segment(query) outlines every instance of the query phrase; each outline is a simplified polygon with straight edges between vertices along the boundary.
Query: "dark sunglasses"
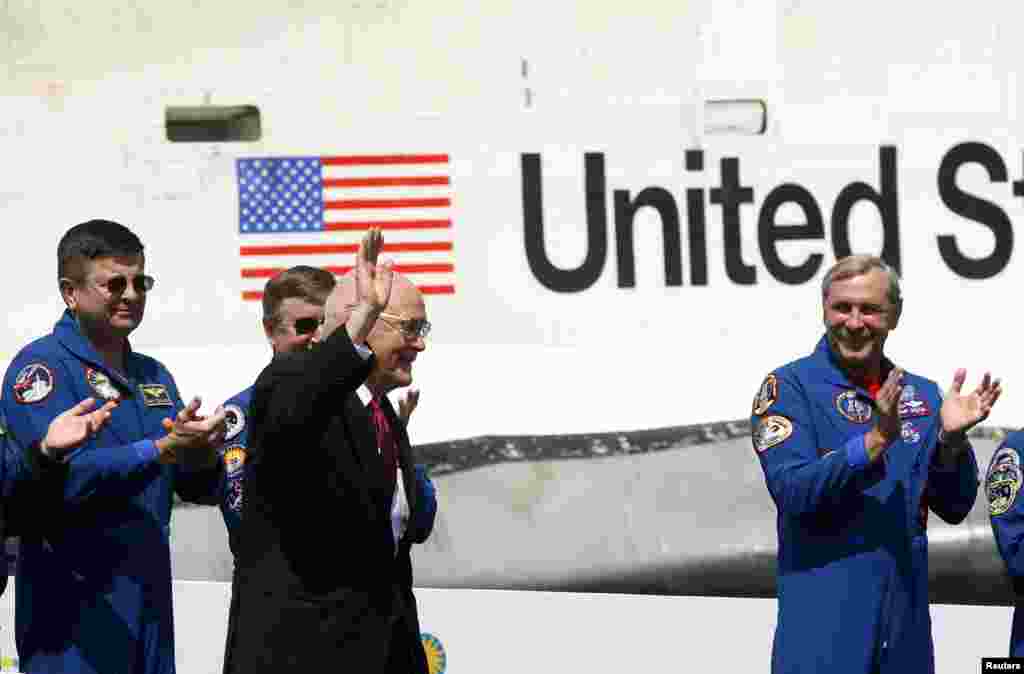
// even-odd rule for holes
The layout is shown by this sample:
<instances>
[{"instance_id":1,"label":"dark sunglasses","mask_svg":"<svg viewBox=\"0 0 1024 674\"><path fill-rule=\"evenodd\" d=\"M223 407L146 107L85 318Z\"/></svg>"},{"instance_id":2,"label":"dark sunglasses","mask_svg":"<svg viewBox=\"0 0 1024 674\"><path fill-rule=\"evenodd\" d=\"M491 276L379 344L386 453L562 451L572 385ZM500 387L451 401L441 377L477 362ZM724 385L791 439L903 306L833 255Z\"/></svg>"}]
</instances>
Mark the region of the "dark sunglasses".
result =
<instances>
[{"instance_id":1,"label":"dark sunglasses","mask_svg":"<svg viewBox=\"0 0 1024 674\"><path fill-rule=\"evenodd\" d=\"M323 323L324 319L308 317L297 319L293 324L296 335L304 335L313 333Z\"/></svg>"},{"instance_id":2,"label":"dark sunglasses","mask_svg":"<svg viewBox=\"0 0 1024 674\"><path fill-rule=\"evenodd\" d=\"M119 296L123 294L127 288L129 282L127 278L123 276L115 276L103 283L93 282L98 286L106 289L112 296ZM136 293L142 294L151 290L155 284L155 279L147 275L137 275L131 279L132 286Z\"/></svg>"}]
</instances>

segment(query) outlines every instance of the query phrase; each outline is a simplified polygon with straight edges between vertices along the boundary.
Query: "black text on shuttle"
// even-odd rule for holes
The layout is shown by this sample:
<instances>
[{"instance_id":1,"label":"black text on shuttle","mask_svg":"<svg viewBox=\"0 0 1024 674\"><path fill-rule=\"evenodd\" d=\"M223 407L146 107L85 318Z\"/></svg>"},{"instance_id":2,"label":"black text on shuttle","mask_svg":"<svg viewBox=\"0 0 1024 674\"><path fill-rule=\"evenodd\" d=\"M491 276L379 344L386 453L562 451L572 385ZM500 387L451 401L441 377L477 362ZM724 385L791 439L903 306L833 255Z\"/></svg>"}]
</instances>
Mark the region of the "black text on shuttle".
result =
<instances>
[{"instance_id":1,"label":"black text on shuttle","mask_svg":"<svg viewBox=\"0 0 1024 674\"><path fill-rule=\"evenodd\" d=\"M607 193L604 153L587 153L584 158L587 253L582 263L574 269L562 269L552 264L545 248L540 154L522 154L524 228L526 257L532 273L546 287L557 292L577 292L589 288L601 276L607 255ZM740 205L754 203L754 188L742 185L739 158L725 157L720 160L720 184L706 191L702 188L687 188L685 194L690 285L708 285L708 255L706 231L706 201L721 208L725 272L732 284L753 286L757 281L757 266L745 263L740 230ZM783 183L768 192L758 212L758 247L765 269L774 279L787 284L801 284L813 278L824 261L823 253L809 253L799 265L787 265L777 253L778 241L825 239L825 223L819 204L810 191L797 183ZM634 194L621 188L613 191L618 288L635 287L634 224L636 213L647 206L656 210L662 223L665 282L667 286L682 286L682 240L679 209L670 190L652 185ZM848 220L853 206L861 200L874 204L880 215L884 235L881 256L898 270L900 266L899 223L895 147L885 145L879 149L879 188L860 182L850 183L839 193L831 211L830 228L833 251L837 258L851 254ZM777 223L777 213L786 204L793 204L803 213L804 223ZM688 172L702 172L705 159L702 150L687 150L684 163Z\"/></svg>"}]
</instances>

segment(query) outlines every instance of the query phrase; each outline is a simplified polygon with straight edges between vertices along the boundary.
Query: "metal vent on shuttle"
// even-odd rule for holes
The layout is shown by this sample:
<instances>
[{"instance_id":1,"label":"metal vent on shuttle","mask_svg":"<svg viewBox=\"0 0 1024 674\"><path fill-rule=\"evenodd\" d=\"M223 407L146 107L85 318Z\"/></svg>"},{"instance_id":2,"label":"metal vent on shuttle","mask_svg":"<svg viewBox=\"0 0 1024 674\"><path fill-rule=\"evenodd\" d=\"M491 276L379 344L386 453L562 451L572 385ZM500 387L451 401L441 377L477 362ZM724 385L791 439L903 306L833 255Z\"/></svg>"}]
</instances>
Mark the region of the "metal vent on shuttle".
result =
<instances>
[{"instance_id":1,"label":"metal vent on shuttle","mask_svg":"<svg viewBox=\"0 0 1024 674\"><path fill-rule=\"evenodd\" d=\"M167 139L172 142L248 142L260 140L261 135L261 124L259 108L249 105L227 106L201 105L203 106L168 106L165 111L165 124Z\"/></svg>"},{"instance_id":2,"label":"metal vent on shuttle","mask_svg":"<svg viewBox=\"0 0 1024 674\"><path fill-rule=\"evenodd\" d=\"M705 101L703 112L703 127L705 135L763 135L767 129L767 105L763 99L721 99Z\"/></svg>"}]
</instances>

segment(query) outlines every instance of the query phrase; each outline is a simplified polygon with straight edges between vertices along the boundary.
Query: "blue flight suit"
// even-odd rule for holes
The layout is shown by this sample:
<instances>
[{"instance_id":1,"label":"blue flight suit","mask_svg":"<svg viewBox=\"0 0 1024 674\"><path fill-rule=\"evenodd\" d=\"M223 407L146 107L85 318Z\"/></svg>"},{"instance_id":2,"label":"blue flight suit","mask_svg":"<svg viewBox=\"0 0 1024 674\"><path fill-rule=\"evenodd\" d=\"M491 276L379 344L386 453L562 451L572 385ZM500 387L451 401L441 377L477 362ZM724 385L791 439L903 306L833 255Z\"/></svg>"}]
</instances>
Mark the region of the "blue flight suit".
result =
<instances>
[{"instance_id":1,"label":"blue flight suit","mask_svg":"<svg viewBox=\"0 0 1024 674\"><path fill-rule=\"evenodd\" d=\"M248 446L248 432L247 415L253 387L249 387L228 400L224 405L228 420L228 428L221 456L225 467L220 487L220 507L229 536L229 544L233 554L237 554L244 490L243 482ZM437 508L435 486L427 475L425 466L415 465L417 497L424 506L407 524L406 536L414 543L422 543L426 541L433 529Z\"/></svg>"},{"instance_id":2,"label":"blue flight suit","mask_svg":"<svg viewBox=\"0 0 1024 674\"><path fill-rule=\"evenodd\" d=\"M954 466L939 465L937 451L942 396L936 383L906 372L899 408L903 438L892 443L875 463L869 462L863 436L875 425L877 411L870 393L851 382L838 365L825 336L812 354L779 368L766 378L754 400L752 413L753 443L777 510L778 558L777 578L778 616L772 655L772 674L934 672L934 661L929 608L926 535L928 507L946 522L957 524L967 516L976 498L978 475L973 449L965 451ZM883 359L883 378L893 368L892 362Z\"/></svg>"},{"instance_id":3,"label":"blue flight suit","mask_svg":"<svg viewBox=\"0 0 1024 674\"><path fill-rule=\"evenodd\" d=\"M42 475L41 468L43 458L39 456L33 460L31 452L38 452L38 445L25 449L7 432L2 417L0 417L0 595L4 593L8 580L8 564L6 542L7 536L18 536L26 519L31 520L34 514L30 503L26 502L27 490L31 490Z\"/></svg>"},{"instance_id":4,"label":"blue flight suit","mask_svg":"<svg viewBox=\"0 0 1024 674\"><path fill-rule=\"evenodd\" d=\"M1018 430L1008 435L998 447L991 460L986 474L985 491L988 500L990 520L999 552L1007 567L1014 590L1016 607L1014 613L1010 639L1010 657L1024 657L1024 612L1020 598L1024 597L1024 528L1024 502L1018 498L1024 475L1021 465L1021 453L1024 449L1024 431Z\"/></svg>"},{"instance_id":5,"label":"blue flight suit","mask_svg":"<svg viewBox=\"0 0 1024 674\"><path fill-rule=\"evenodd\" d=\"M18 353L4 377L2 407L11 432L22 444L40 441L54 417L84 398L119 399L119 404L97 435L64 455L62 477L47 504L53 512L21 537L16 582L16 641L21 668L27 673L138 674L171 674L175 672L169 535L173 490L185 500L214 503L220 474L219 463L208 469L189 470L160 463L154 440L166 435L160 421L174 417L183 406L173 379L162 363L126 348L126 376L108 367L83 334L70 310L65 312L50 335L35 340Z\"/></svg>"}]
</instances>

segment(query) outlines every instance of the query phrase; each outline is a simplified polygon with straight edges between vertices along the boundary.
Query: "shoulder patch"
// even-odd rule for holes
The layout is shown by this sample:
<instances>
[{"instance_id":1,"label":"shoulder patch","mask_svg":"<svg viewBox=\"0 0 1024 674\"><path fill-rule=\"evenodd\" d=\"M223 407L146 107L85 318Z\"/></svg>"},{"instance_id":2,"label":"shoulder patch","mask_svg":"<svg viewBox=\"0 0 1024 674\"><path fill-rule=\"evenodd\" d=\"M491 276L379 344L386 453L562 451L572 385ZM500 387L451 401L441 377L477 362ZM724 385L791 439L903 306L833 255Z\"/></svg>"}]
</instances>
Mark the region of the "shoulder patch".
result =
<instances>
[{"instance_id":1,"label":"shoulder patch","mask_svg":"<svg viewBox=\"0 0 1024 674\"><path fill-rule=\"evenodd\" d=\"M244 466L247 454L245 446L235 444L224 449L223 456L223 460L227 476L232 477L240 473Z\"/></svg>"},{"instance_id":2,"label":"shoulder patch","mask_svg":"<svg viewBox=\"0 0 1024 674\"><path fill-rule=\"evenodd\" d=\"M119 400L121 397L121 393L114 385L106 374L98 370L91 368L86 368L85 373L86 381L96 394L103 400Z\"/></svg>"},{"instance_id":3,"label":"shoulder patch","mask_svg":"<svg viewBox=\"0 0 1024 674\"><path fill-rule=\"evenodd\" d=\"M994 456L991 462L986 476L985 489L988 500L990 515L995 516L1005 514L1013 505L1021 488L1022 478L1020 456L1017 450L1008 446L999 450Z\"/></svg>"},{"instance_id":4,"label":"shoulder patch","mask_svg":"<svg viewBox=\"0 0 1024 674\"><path fill-rule=\"evenodd\" d=\"M845 390L836 395L835 400L835 406L837 410L843 417L852 422L862 424L867 423L871 420L873 409L871 405L857 397L857 391L852 390Z\"/></svg>"},{"instance_id":5,"label":"shoulder patch","mask_svg":"<svg viewBox=\"0 0 1024 674\"><path fill-rule=\"evenodd\" d=\"M45 399L53 390L55 386L55 380L52 371L43 362L33 362L20 370L13 384L13 396L18 403L25 404L37 403Z\"/></svg>"},{"instance_id":6,"label":"shoulder patch","mask_svg":"<svg viewBox=\"0 0 1024 674\"><path fill-rule=\"evenodd\" d=\"M753 445L755 450L760 453L783 442L792 435L793 429L792 422L784 416L772 415L759 420L752 436Z\"/></svg>"},{"instance_id":7,"label":"shoulder patch","mask_svg":"<svg viewBox=\"0 0 1024 674\"><path fill-rule=\"evenodd\" d=\"M228 447L224 450L222 457L224 463L227 480L224 505L229 509L241 515L244 496L244 466L247 454L245 446L235 444Z\"/></svg>"},{"instance_id":8,"label":"shoulder patch","mask_svg":"<svg viewBox=\"0 0 1024 674\"><path fill-rule=\"evenodd\" d=\"M245 415L240 406L233 404L227 404L224 408L226 416L226 424L227 428L225 436L226 441L231 440L239 435L245 427Z\"/></svg>"},{"instance_id":9,"label":"shoulder patch","mask_svg":"<svg viewBox=\"0 0 1024 674\"><path fill-rule=\"evenodd\" d=\"M759 416L764 414L777 399L778 392L777 380L775 374L769 374L762 383L753 401L752 410L752 415Z\"/></svg>"}]
</instances>

